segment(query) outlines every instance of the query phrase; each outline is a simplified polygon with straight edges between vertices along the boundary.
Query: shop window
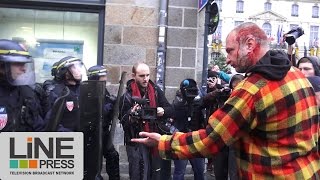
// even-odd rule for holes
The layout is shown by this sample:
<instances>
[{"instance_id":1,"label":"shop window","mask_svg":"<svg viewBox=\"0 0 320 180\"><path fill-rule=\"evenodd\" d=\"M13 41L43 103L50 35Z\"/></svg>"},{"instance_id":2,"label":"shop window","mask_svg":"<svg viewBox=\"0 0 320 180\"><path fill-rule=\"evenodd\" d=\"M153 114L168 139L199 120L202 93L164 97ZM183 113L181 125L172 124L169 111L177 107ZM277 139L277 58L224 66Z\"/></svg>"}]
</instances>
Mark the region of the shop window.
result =
<instances>
[{"instance_id":1,"label":"shop window","mask_svg":"<svg viewBox=\"0 0 320 180\"><path fill-rule=\"evenodd\" d=\"M81 58L87 67L97 64L98 37L99 14L95 13L51 11L47 10L20 9L16 8L0 8L0 19L1 25L0 34L0 38L5 39L12 39L26 44L35 61L36 81L40 83L47 79L52 79L51 74L51 67L53 63L64 57L69 55Z\"/></svg>"}]
</instances>

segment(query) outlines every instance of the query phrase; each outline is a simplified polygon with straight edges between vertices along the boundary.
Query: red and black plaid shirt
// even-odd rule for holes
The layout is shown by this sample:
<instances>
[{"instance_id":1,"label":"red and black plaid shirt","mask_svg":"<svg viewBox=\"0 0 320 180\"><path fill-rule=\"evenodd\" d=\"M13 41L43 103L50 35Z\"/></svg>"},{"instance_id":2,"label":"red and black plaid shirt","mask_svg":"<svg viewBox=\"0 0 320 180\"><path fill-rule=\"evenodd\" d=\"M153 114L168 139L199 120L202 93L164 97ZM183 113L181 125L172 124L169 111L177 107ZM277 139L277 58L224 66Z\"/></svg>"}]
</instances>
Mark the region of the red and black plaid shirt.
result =
<instances>
[{"instance_id":1,"label":"red and black plaid shirt","mask_svg":"<svg viewBox=\"0 0 320 180\"><path fill-rule=\"evenodd\" d=\"M209 157L214 156L222 148L226 145L233 145L236 151L237 162L240 175L240 179L309 179L319 177L320 161L319 154L316 147L318 139L318 109L314 93L310 84L304 76L297 69L292 67L283 80L275 81L268 80L257 74L252 74L239 84L233 92L223 107L210 116L208 126L204 129L188 133L177 133L172 136L165 135L161 137L158 147L160 155L164 158L177 158L182 159L202 156Z\"/></svg>"}]
</instances>

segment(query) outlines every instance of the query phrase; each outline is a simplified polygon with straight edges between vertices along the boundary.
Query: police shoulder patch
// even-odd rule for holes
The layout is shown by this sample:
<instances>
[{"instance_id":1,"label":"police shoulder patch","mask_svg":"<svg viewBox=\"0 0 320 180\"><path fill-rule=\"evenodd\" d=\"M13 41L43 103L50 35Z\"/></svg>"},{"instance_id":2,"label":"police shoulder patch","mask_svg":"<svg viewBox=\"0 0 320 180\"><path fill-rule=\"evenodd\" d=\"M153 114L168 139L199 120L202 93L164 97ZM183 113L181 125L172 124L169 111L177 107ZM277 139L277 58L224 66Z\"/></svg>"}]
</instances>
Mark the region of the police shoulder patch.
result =
<instances>
[{"instance_id":1,"label":"police shoulder patch","mask_svg":"<svg viewBox=\"0 0 320 180\"><path fill-rule=\"evenodd\" d=\"M6 111L6 107L2 106L0 106L0 130L2 130L7 124L8 120L8 116Z\"/></svg>"}]
</instances>

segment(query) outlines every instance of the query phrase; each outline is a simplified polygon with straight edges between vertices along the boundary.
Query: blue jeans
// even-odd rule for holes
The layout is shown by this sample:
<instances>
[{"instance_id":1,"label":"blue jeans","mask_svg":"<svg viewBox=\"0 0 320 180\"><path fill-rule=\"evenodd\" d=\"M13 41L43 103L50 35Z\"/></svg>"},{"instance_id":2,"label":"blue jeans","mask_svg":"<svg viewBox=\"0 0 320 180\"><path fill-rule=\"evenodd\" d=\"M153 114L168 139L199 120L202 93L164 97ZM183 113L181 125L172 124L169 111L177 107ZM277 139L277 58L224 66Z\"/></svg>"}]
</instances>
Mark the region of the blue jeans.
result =
<instances>
[{"instance_id":1,"label":"blue jeans","mask_svg":"<svg viewBox=\"0 0 320 180\"><path fill-rule=\"evenodd\" d=\"M194 179L197 180L204 180L204 175L205 159L203 158L195 158L189 160L193 170L194 174ZM188 160L174 160L174 164L175 168L174 169L173 180L184 180L184 176L186 169L186 165L187 167Z\"/></svg>"}]
</instances>

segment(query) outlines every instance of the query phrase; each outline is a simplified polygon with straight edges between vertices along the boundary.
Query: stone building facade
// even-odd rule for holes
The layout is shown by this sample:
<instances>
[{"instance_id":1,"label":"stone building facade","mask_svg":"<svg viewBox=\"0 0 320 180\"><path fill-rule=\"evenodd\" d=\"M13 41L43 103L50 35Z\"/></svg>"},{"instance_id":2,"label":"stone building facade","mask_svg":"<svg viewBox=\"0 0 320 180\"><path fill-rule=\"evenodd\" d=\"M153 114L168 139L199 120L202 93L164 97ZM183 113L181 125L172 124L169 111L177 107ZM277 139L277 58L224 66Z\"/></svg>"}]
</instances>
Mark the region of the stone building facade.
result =
<instances>
[{"instance_id":1,"label":"stone building facade","mask_svg":"<svg viewBox=\"0 0 320 180\"><path fill-rule=\"evenodd\" d=\"M127 79L131 78L131 68L134 63L142 61L147 63L151 68L151 80L155 81L157 56L159 10L160 0L106 0L106 7L105 30L104 53L104 63L109 70L110 80L110 88L116 91L118 80L122 71L128 71ZM167 51L165 73L165 92L168 99L171 102L181 81L186 78L192 78L197 79L199 83L201 79L203 55L203 40L204 12L198 13L198 1L194 0L168 0L168 6Z\"/></svg>"},{"instance_id":2,"label":"stone building facade","mask_svg":"<svg viewBox=\"0 0 320 180\"><path fill-rule=\"evenodd\" d=\"M141 61L146 62L151 68L151 79L155 81L156 73L158 34L159 8L160 0L106 0L105 36L104 47L104 64L109 68L111 77L110 79L111 83L110 88L116 91L118 81L121 71L127 71L130 79L131 66L136 62ZM222 49L224 49L226 36L234 27L240 23L250 21L255 22L264 29L269 36L271 48L277 48L279 30L283 34L296 26L302 26L306 34L297 40L297 46L303 56L304 44L308 50L315 44L319 43L319 4L318 0L301 0L297 1L287 0L265 0L257 2L254 0L216 0L220 10L220 21L216 33L209 40L216 38L220 39L222 43ZM200 86L201 81L203 58L204 10L198 13L198 0L168 0L168 8L167 51L165 73L165 92L168 99L172 100L181 80L185 78L195 78Z\"/></svg>"}]
</instances>

